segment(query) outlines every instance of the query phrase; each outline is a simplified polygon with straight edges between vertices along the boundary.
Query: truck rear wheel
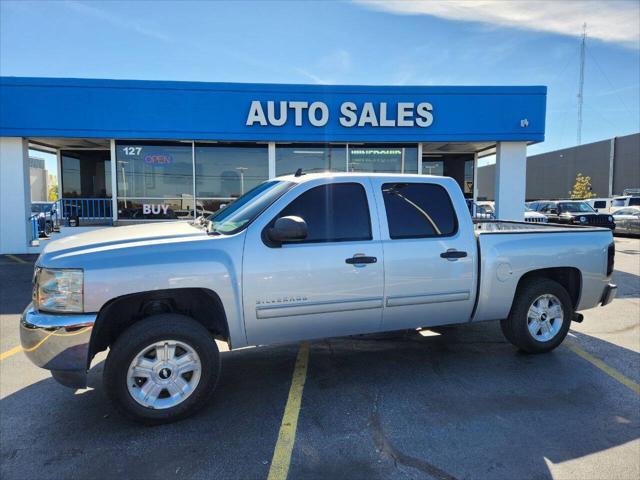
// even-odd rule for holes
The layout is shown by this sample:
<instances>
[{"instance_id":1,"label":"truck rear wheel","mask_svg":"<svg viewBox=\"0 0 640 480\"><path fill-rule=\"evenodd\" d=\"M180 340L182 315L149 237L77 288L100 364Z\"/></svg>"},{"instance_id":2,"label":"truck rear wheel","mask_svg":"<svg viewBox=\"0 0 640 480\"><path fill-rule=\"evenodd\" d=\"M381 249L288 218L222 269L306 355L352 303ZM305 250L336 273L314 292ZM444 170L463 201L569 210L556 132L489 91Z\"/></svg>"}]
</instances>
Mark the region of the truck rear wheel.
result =
<instances>
[{"instance_id":1,"label":"truck rear wheel","mask_svg":"<svg viewBox=\"0 0 640 480\"><path fill-rule=\"evenodd\" d=\"M192 318L176 314L162 314L153 316L136 323L125 331L112 346L105 364L103 380L106 393L118 411L130 419L147 424L158 424L176 421L193 414L206 404L214 390L220 373L220 361L218 348L210 332Z\"/></svg>"},{"instance_id":2,"label":"truck rear wheel","mask_svg":"<svg viewBox=\"0 0 640 480\"><path fill-rule=\"evenodd\" d=\"M504 337L521 350L528 353L544 353L552 350L562 343L567 334L570 327L573 309L569 295L564 287L555 281L544 278L532 278L518 288L509 316L500 322Z\"/></svg>"}]
</instances>

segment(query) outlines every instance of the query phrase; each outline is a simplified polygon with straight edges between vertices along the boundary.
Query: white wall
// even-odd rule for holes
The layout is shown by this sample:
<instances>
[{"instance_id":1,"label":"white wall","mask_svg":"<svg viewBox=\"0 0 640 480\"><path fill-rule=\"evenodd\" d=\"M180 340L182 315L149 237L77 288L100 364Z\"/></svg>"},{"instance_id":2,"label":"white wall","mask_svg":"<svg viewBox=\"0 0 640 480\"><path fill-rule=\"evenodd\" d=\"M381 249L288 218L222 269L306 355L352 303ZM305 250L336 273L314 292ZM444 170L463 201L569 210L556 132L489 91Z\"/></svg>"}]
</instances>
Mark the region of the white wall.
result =
<instances>
[{"instance_id":1,"label":"white wall","mask_svg":"<svg viewBox=\"0 0 640 480\"><path fill-rule=\"evenodd\" d=\"M496 218L500 220L507 220L524 221L524 206L526 190L526 142L499 142L497 145L495 175L495 198Z\"/></svg>"},{"instance_id":2,"label":"white wall","mask_svg":"<svg viewBox=\"0 0 640 480\"><path fill-rule=\"evenodd\" d=\"M17 137L0 137L0 254L11 253L26 253L30 251L28 247L31 239L30 226L28 220L30 212L30 183L29 172L28 143L25 139Z\"/></svg>"}]
</instances>

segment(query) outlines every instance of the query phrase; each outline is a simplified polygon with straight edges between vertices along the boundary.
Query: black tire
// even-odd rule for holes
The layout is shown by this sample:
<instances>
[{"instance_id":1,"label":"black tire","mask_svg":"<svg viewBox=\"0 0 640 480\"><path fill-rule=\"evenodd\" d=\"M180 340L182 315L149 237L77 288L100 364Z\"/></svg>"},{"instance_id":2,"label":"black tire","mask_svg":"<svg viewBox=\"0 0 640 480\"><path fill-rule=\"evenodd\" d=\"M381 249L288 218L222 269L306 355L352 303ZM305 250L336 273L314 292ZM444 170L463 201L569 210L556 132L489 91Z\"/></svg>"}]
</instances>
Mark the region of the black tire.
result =
<instances>
[{"instance_id":1,"label":"black tire","mask_svg":"<svg viewBox=\"0 0 640 480\"><path fill-rule=\"evenodd\" d=\"M563 286L552 280L541 277L526 280L517 290L514 301L508 317L500 322L501 328L505 338L519 349L527 353L543 353L551 351L561 344L569 331L572 319L573 309L569 294ZM555 296L560 302L563 314L563 320L560 330L549 341L540 341L531 334L528 327L528 312L530 307L539 296L549 294Z\"/></svg>"},{"instance_id":2,"label":"black tire","mask_svg":"<svg viewBox=\"0 0 640 480\"><path fill-rule=\"evenodd\" d=\"M211 333L192 318L177 314L161 314L152 316L134 324L121 334L111 348L105 364L103 376L103 384L107 395L119 412L129 419L148 425L154 425L168 423L183 419L195 413L207 404L215 388L220 375L221 365L219 351ZM195 350L199 357L201 365L200 378L193 392L178 405L164 409L155 409L141 405L130 395L127 383L127 375L129 367L136 355L148 346L167 339L182 342Z\"/></svg>"}]
</instances>

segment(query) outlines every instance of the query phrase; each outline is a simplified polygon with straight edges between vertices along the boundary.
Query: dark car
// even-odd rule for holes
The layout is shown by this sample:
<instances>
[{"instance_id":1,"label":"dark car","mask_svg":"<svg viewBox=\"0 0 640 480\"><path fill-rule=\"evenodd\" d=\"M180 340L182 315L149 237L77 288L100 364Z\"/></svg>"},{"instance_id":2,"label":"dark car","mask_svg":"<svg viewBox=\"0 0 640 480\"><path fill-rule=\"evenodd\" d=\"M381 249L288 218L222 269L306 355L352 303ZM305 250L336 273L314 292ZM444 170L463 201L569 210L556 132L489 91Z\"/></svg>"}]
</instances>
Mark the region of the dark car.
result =
<instances>
[{"instance_id":1,"label":"dark car","mask_svg":"<svg viewBox=\"0 0 640 480\"><path fill-rule=\"evenodd\" d=\"M608 214L601 214L597 212L587 203L583 201L567 201L539 201L528 204L530 208L547 216L549 223L556 223L572 225L579 225L605 227L614 230L615 224L613 216Z\"/></svg>"}]
</instances>

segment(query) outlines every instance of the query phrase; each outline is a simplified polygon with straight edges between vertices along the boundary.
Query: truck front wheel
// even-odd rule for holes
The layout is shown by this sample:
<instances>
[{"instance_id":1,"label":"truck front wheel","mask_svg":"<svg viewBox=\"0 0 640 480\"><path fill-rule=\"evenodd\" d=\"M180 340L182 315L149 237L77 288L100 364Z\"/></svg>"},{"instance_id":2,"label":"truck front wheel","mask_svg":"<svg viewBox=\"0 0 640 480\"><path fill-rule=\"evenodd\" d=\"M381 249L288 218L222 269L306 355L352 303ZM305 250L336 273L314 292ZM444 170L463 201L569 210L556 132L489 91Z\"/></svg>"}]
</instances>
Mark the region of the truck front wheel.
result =
<instances>
[{"instance_id":1,"label":"truck front wheel","mask_svg":"<svg viewBox=\"0 0 640 480\"><path fill-rule=\"evenodd\" d=\"M194 413L206 404L215 388L220 372L219 352L211 333L193 319L179 314L161 314L146 318L127 329L112 346L105 364L103 380L106 393L120 412L131 419L146 424L168 423L182 419Z\"/></svg>"},{"instance_id":2,"label":"truck front wheel","mask_svg":"<svg viewBox=\"0 0 640 480\"><path fill-rule=\"evenodd\" d=\"M532 278L518 288L509 316L500 322L503 333L508 340L522 351L529 353L542 353L550 351L559 346L566 336L570 327L572 312L572 305L569 295L564 287L555 281L544 278Z\"/></svg>"}]
</instances>

